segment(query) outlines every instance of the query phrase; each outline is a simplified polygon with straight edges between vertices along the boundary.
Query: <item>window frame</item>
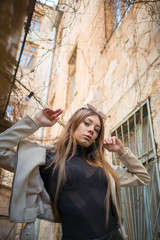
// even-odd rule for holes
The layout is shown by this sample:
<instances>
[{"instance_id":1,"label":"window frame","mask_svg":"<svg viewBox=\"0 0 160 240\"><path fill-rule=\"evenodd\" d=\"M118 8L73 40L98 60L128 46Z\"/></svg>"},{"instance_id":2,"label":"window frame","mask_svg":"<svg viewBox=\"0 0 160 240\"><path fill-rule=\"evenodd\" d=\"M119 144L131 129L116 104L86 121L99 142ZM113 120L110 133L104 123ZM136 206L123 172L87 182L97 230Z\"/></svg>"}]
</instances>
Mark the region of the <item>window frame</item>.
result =
<instances>
[{"instance_id":1,"label":"window frame","mask_svg":"<svg viewBox=\"0 0 160 240\"><path fill-rule=\"evenodd\" d=\"M132 187L122 187L120 191L121 193L122 214L123 224L127 232L129 239L147 239L145 240L155 239L157 233L159 233L160 213L160 201L159 203L160 189L159 165L154 138L152 123L150 105L150 99L148 98L142 103L133 111L119 124L111 131L111 135L119 128L123 131L123 124L127 123L127 127L130 119L133 118L132 123L136 123L136 116L138 116L140 121L138 121L138 131L137 129L134 131L139 133L140 129L145 130L145 133L141 138L146 140L141 144L147 144L148 142L148 137L151 141L151 151L139 157L139 159L142 163L149 173L151 178L151 182L146 186ZM144 129L143 126L143 120L147 117L147 122L144 123ZM112 153L112 162L115 161L114 155ZM121 134L122 142L125 136ZM119 165L124 166L120 164L115 162L115 165ZM147 114L143 114L143 108ZM142 152L146 148L142 148ZM146 132L149 128L149 131ZM137 114L139 111L139 115ZM145 139L145 135L147 138ZM148 148L148 143L147 147Z\"/></svg>"},{"instance_id":2,"label":"window frame","mask_svg":"<svg viewBox=\"0 0 160 240\"><path fill-rule=\"evenodd\" d=\"M30 69L30 70L34 68L35 66L37 55L38 45L28 42L26 42L24 47L20 62L20 67L28 69ZM33 61L33 65L32 68L25 66L27 65L28 57L30 53L35 57ZM21 65L21 60L23 60L22 57L24 53L25 51L26 53L25 60L23 65ZM30 50L30 47L34 47L36 50L35 52ZM26 44L28 47L29 48L25 48Z\"/></svg>"},{"instance_id":3,"label":"window frame","mask_svg":"<svg viewBox=\"0 0 160 240\"><path fill-rule=\"evenodd\" d=\"M68 79L67 83L66 100L66 104L65 108L67 109L69 105L70 105L75 95L76 76L77 54L77 47L76 45L72 52L72 54L68 62Z\"/></svg>"},{"instance_id":4,"label":"window frame","mask_svg":"<svg viewBox=\"0 0 160 240\"><path fill-rule=\"evenodd\" d=\"M36 31L34 32L39 32L41 28L42 21L43 15L39 13L35 12L34 11L33 16L31 21L30 30ZM35 29L34 28L36 23L39 23L39 27L38 31ZM36 16L40 17L40 20L38 20L35 18Z\"/></svg>"},{"instance_id":5,"label":"window frame","mask_svg":"<svg viewBox=\"0 0 160 240\"><path fill-rule=\"evenodd\" d=\"M143 125L143 120L144 118L143 113L143 109L145 106L146 104L147 117L148 115L147 123L150 131L148 136L150 135L151 145L151 149L144 153L142 151L140 155L139 153L138 159L143 163L144 163L151 160L152 159L156 156L156 147L154 139L153 129L152 125L151 114L149 99L148 97L143 103L141 103L139 107L138 107L133 111L119 124L113 129L111 130L110 135L113 136L119 137L117 131L120 127L121 131L121 139L123 143L125 142L124 139L124 131L123 126L126 122L127 124L128 142L128 147L130 147L130 137L129 120L132 118L134 118L134 122L135 136L135 145L136 149L138 149L137 144L137 128L139 132L140 131L139 129L140 127L142 131ZM121 163L118 163L115 159L115 157L113 153L112 154L111 159L113 164L116 165L121 165ZM139 111L141 115L140 117L141 121L139 125L137 125L137 122L136 115ZM141 148L143 143L142 136L143 132L141 132L140 135L141 140L140 142L141 146L138 146ZM138 155L137 151L136 154L137 155Z\"/></svg>"}]
</instances>

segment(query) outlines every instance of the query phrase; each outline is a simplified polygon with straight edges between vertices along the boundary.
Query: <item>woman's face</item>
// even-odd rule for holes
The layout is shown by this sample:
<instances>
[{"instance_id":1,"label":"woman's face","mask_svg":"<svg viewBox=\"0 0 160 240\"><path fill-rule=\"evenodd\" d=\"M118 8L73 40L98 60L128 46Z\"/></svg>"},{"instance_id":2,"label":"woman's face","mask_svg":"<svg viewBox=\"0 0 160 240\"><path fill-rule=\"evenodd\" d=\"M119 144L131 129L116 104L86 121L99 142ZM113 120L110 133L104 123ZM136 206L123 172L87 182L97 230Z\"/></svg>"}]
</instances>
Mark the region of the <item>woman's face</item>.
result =
<instances>
[{"instance_id":1,"label":"woman's face","mask_svg":"<svg viewBox=\"0 0 160 240\"><path fill-rule=\"evenodd\" d=\"M75 131L74 134L76 140L78 144L82 146L87 148L88 147L93 143L98 136L99 133L101 129L101 125L99 117L96 115L92 115L87 117L79 124L79 125Z\"/></svg>"}]
</instances>

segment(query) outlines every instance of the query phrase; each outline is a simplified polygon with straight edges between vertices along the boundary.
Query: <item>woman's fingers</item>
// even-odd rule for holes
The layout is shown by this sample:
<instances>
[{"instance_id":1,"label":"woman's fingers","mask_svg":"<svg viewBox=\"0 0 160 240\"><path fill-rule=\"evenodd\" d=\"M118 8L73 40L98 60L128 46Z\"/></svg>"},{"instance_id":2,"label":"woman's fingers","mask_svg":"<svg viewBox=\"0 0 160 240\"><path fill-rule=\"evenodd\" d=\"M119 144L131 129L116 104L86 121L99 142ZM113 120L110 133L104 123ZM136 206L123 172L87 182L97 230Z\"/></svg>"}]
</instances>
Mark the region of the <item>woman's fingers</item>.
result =
<instances>
[{"instance_id":1,"label":"woman's fingers","mask_svg":"<svg viewBox=\"0 0 160 240\"><path fill-rule=\"evenodd\" d=\"M64 110L58 109L60 110L56 110L53 114L52 116L58 117L63 111Z\"/></svg>"},{"instance_id":2,"label":"woman's fingers","mask_svg":"<svg viewBox=\"0 0 160 240\"><path fill-rule=\"evenodd\" d=\"M56 118L64 111L61 109L54 110L49 108L45 108L44 110L43 108L43 112L48 116L50 120L56 120Z\"/></svg>"},{"instance_id":3,"label":"woman's fingers","mask_svg":"<svg viewBox=\"0 0 160 240\"><path fill-rule=\"evenodd\" d=\"M116 144L116 137L107 137L109 138L105 138L104 143L105 144L109 145Z\"/></svg>"},{"instance_id":4,"label":"woman's fingers","mask_svg":"<svg viewBox=\"0 0 160 240\"><path fill-rule=\"evenodd\" d=\"M114 136L113 137L109 137L104 140L104 144L103 145L107 150L111 152L115 152L120 156L126 153L126 151L121 140Z\"/></svg>"},{"instance_id":5,"label":"woman's fingers","mask_svg":"<svg viewBox=\"0 0 160 240\"><path fill-rule=\"evenodd\" d=\"M59 115L64 111L61 109L54 110L50 108L45 108L41 110L33 117L33 119L39 127L46 127L53 126L57 121L59 117Z\"/></svg>"},{"instance_id":6,"label":"woman's fingers","mask_svg":"<svg viewBox=\"0 0 160 240\"><path fill-rule=\"evenodd\" d=\"M63 110L61 109L54 110L49 108L46 108L42 110L44 111L42 112L46 113L51 116L52 115L59 113L59 114L63 112Z\"/></svg>"}]
</instances>

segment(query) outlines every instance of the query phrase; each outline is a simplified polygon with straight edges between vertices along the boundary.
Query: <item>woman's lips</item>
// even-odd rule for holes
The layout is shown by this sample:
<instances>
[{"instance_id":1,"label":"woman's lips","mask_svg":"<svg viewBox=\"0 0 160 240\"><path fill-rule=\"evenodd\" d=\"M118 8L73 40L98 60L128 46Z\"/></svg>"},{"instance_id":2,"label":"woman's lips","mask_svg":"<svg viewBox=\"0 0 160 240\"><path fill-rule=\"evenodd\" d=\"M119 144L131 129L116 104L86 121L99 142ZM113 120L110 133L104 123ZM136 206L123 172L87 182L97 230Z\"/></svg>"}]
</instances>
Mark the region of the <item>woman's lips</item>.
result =
<instances>
[{"instance_id":1,"label":"woman's lips","mask_svg":"<svg viewBox=\"0 0 160 240\"><path fill-rule=\"evenodd\" d=\"M91 140L91 136L89 135L84 135L84 138L90 141Z\"/></svg>"}]
</instances>

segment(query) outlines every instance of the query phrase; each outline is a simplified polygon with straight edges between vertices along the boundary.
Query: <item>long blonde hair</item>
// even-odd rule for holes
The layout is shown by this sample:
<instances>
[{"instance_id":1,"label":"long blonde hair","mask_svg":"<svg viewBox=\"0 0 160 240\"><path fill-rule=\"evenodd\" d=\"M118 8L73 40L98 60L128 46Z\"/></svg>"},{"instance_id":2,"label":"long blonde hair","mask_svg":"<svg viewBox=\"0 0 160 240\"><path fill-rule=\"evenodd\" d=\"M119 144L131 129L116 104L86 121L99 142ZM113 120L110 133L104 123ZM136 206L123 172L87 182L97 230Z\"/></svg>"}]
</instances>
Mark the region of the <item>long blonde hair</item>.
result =
<instances>
[{"instance_id":1,"label":"long blonde hair","mask_svg":"<svg viewBox=\"0 0 160 240\"><path fill-rule=\"evenodd\" d=\"M120 214L115 216L117 220L121 217L121 212L120 191L120 187L119 180L117 176L110 166L108 162L104 159L104 149L103 145L104 137L104 124L103 119L99 113L86 108L81 108L75 112L70 119L63 130L59 137L55 140L54 144L55 148L55 154L53 174L56 169L58 169L58 176L57 185L54 204L53 205L53 210L56 217L60 216L59 215L57 209L57 204L58 194L61 186L65 183L66 179L66 174L65 167L66 161L69 161L73 157L76 152L77 147L77 143L75 138L74 133L77 128L82 121L89 116L93 115L97 115L99 117L101 125L101 129L95 141L85 152L85 160L90 164L97 167L103 168L108 182L105 202L106 204L106 224L108 224L109 210L109 205L111 194L111 184L110 175L115 181L117 202ZM114 213L117 214L119 213Z\"/></svg>"}]
</instances>

